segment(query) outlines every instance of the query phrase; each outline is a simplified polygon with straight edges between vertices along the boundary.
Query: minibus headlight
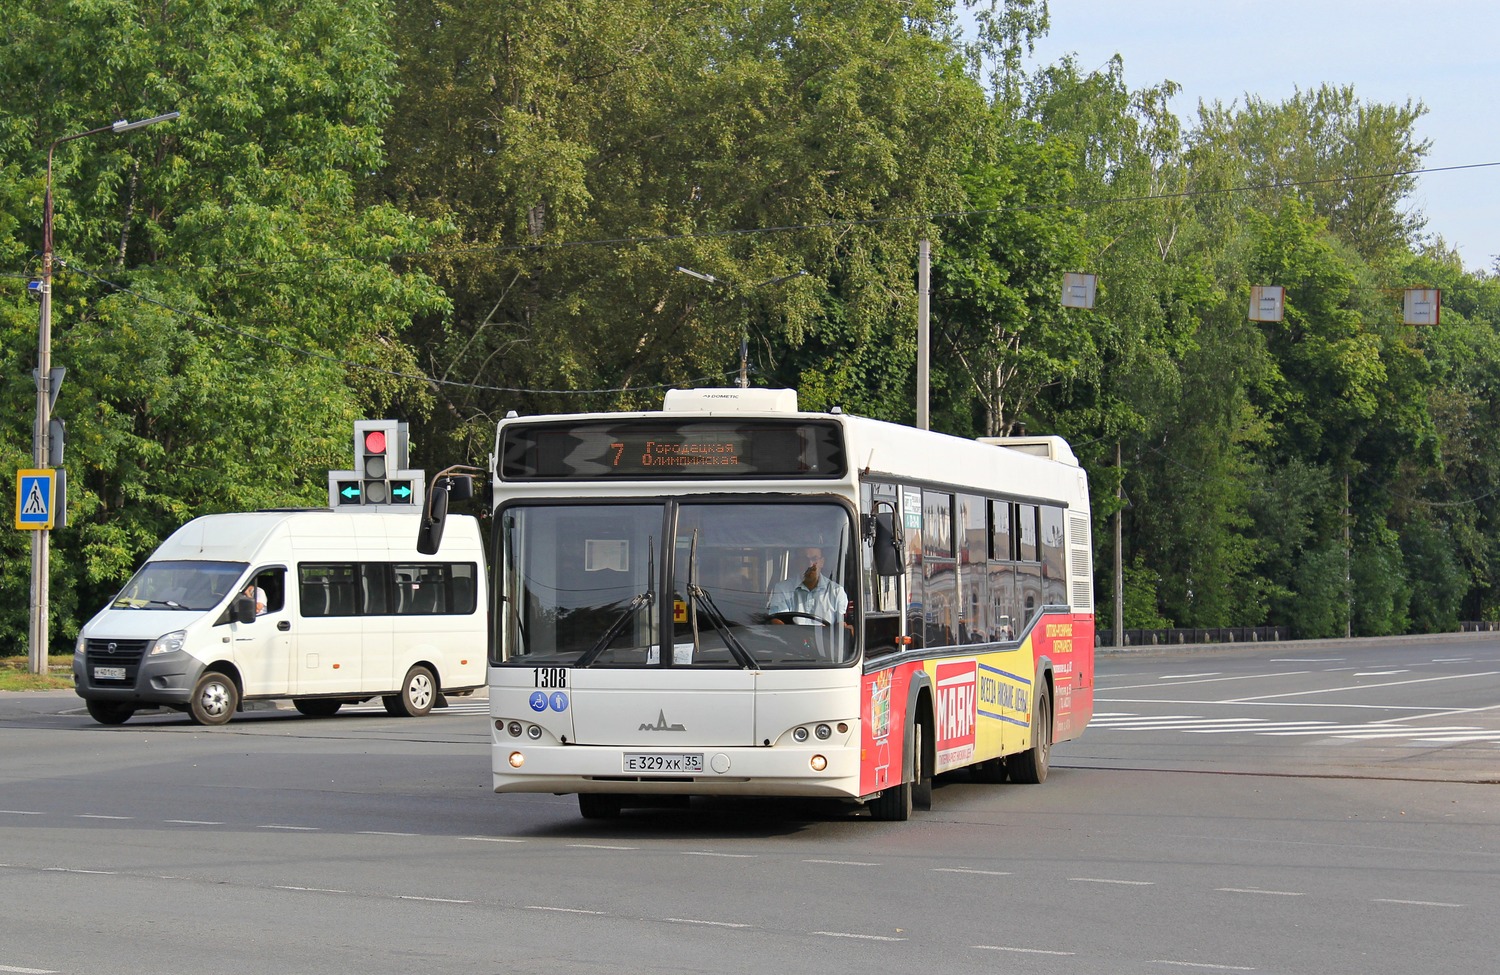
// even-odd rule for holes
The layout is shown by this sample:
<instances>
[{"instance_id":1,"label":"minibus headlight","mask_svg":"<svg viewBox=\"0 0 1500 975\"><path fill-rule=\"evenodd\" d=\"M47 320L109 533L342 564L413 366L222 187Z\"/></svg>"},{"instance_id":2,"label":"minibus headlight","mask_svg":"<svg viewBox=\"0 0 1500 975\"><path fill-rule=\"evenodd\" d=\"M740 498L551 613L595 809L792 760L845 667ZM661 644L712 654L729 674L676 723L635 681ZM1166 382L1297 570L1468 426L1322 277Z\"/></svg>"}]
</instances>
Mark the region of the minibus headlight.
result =
<instances>
[{"instance_id":1,"label":"minibus headlight","mask_svg":"<svg viewBox=\"0 0 1500 975\"><path fill-rule=\"evenodd\" d=\"M75 653L80 655L85 653L87 648L87 638L80 632L75 645Z\"/></svg>"},{"instance_id":2,"label":"minibus headlight","mask_svg":"<svg viewBox=\"0 0 1500 975\"><path fill-rule=\"evenodd\" d=\"M183 651L187 635L185 630L178 630L167 633L156 640L151 647L149 654L151 655Z\"/></svg>"}]
</instances>

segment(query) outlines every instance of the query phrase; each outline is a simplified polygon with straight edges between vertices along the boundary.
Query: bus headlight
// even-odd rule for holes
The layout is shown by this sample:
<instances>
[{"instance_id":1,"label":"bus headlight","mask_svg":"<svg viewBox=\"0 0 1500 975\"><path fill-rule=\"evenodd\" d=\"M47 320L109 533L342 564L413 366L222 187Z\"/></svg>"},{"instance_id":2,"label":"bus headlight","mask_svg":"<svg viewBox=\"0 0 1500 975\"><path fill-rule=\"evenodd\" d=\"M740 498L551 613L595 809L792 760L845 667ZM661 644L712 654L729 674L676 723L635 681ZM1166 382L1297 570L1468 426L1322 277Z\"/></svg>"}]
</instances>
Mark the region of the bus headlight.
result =
<instances>
[{"instance_id":1,"label":"bus headlight","mask_svg":"<svg viewBox=\"0 0 1500 975\"><path fill-rule=\"evenodd\" d=\"M508 760L511 767L519 769L525 764L525 758L523 753L516 751L509 754Z\"/></svg>"},{"instance_id":2,"label":"bus headlight","mask_svg":"<svg viewBox=\"0 0 1500 975\"><path fill-rule=\"evenodd\" d=\"M821 772L825 770L827 766L827 761L824 755L813 755L810 760L810 766L813 771L817 772Z\"/></svg>"},{"instance_id":3,"label":"bus headlight","mask_svg":"<svg viewBox=\"0 0 1500 975\"><path fill-rule=\"evenodd\" d=\"M537 740L541 738L543 732L541 727L536 725L532 725L527 728L528 737L534 740Z\"/></svg>"},{"instance_id":4,"label":"bus headlight","mask_svg":"<svg viewBox=\"0 0 1500 975\"><path fill-rule=\"evenodd\" d=\"M828 724L818 724L815 729L815 735L820 740L826 740L832 735L832 730Z\"/></svg>"},{"instance_id":5,"label":"bus headlight","mask_svg":"<svg viewBox=\"0 0 1500 975\"><path fill-rule=\"evenodd\" d=\"M507 726L508 733L513 737L520 737L523 732L523 727L520 721L512 720Z\"/></svg>"},{"instance_id":6,"label":"bus headlight","mask_svg":"<svg viewBox=\"0 0 1500 975\"><path fill-rule=\"evenodd\" d=\"M799 726L794 729L792 733L793 738L797 743L802 743L808 741L809 733L806 727Z\"/></svg>"}]
</instances>

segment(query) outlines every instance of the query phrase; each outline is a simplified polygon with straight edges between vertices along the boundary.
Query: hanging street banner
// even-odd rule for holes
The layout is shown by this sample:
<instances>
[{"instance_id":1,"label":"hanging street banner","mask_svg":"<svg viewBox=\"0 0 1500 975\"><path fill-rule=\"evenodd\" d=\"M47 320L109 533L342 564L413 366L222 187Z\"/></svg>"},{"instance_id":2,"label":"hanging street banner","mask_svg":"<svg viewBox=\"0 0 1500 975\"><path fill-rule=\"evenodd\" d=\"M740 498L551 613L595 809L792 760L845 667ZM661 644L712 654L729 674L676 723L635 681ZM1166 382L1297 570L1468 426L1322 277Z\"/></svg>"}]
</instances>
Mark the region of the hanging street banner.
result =
<instances>
[{"instance_id":1,"label":"hanging street banner","mask_svg":"<svg viewBox=\"0 0 1500 975\"><path fill-rule=\"evenodd\" d=\"M54 526L55 517L54 505L56 494L56 471L51 469L25 469L17 471L16 488L16 528L51 530Z\"/></svg>"}]
</instances>

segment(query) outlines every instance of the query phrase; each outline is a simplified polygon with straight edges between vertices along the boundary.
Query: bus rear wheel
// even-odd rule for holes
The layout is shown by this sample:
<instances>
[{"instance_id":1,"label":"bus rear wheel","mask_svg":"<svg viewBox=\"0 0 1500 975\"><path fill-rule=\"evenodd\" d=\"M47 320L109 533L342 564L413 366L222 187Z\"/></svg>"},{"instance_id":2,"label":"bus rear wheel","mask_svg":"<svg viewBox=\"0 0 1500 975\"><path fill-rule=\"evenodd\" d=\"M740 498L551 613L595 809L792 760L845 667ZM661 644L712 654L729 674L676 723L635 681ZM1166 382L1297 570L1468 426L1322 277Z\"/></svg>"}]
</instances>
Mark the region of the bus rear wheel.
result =
<instances>
[{"instance_id":1,"label":"bus rear wheel","mask_svg":"<svg viewBox=\"0 0 1500 975\"><path fill-rule=\"evenodd\" d=\"M437 683L432 671L423 665L414 665L406 674L400 693L383 697L382 702L388 713L395 716L417 717L425 715L431 711L437 696Z\"/></svg>"},{"instance_id":2,"label":"bus rear wheel","mask_svg":"<svg viewBox=\"0 0 1500 975\"><path fill-rule=\"evenodd\" d=\"M131 705L125 703L88 699L86 703L87 711L96 722L107 725L117 725L122 724L135 714L135 708Z\"/></svg>"},{"instance_id":3,"label":"bus rear wheel","mask_svg":"<svg viewBox=\"0 0 1500 975\"><path fill-rule=\"evenodd\" d=\"M1034 703L1032 726L1033 738L1031 747L1025 752L1012 757L1009 761L1012 780L1019 783L1038 784L1046 780L1049 769L1052 738L1052 714L1049 695L1044 683L1038 681L1039 693Z\"/></svg>"}]
</instances>

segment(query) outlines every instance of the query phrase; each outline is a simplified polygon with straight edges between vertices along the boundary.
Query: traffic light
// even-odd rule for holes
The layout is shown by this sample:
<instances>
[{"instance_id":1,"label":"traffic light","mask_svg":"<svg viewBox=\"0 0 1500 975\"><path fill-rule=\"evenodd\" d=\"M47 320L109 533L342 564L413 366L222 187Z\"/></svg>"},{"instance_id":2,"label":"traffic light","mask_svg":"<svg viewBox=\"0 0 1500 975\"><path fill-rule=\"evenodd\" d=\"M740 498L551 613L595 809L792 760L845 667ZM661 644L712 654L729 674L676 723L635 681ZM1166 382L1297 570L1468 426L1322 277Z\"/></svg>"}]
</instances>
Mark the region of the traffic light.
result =
<instances>
[{"instance_id":1,"label":"traffic light","mask_svg":"<svg viewBox=\"0 0 1500 975\"><path fill-rule=\"evenodd\" d=\"M356 420L353 440L355 469L351 471L330 471L329 476L329 502L331 507L368 506L414 508L422 504L424 473L408 469L408 424L395 420Z\"/></svg>"},{"instance_id":2,"label":"traffic light","mask_svg":"<svg viewBox=\"0 0 1500 975\"><path fill-rule=\"evenodd\" d=\"M390 504L391 497L388 479L392 470L405 464L392 463L405 430L397 430L401 425L394 421L358 421L356 425L356 455L362 481L362 500L364 504Z\"/></svg>"}]
</instances>

